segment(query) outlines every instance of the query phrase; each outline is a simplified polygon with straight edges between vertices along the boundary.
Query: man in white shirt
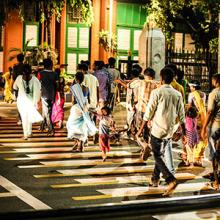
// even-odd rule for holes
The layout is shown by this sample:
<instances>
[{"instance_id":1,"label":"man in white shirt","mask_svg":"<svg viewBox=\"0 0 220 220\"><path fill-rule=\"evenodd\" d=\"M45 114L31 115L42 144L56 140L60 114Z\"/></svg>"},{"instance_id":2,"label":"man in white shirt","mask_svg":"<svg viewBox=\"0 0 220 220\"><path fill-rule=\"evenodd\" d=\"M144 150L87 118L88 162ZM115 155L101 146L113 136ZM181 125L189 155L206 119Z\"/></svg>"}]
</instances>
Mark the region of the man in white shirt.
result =
<instances>
[{"instance_id":1,"label":"man in white shirt","mask_svg":"<svg viewBox=\"0 0 220 220\"><path fill-rule=\"evenodd\" d=\"M157 187L159 185L160 177L160 173L162 173L165 180L168 184L168 188L163 195L166 196L171 194L177 185L177 181L173 174L169 170L164 159L164 155L169 142L173 135L174 130L174 126L176 123L176 119L178 118L182 128L183 134L183 142L186 143L185 128L185 118L184 105L181 93L175 90L170 84L173 80L173 71L169 68L163 68L160 73L162 82L162 86L152 91L150 98L143 120L142 124L138 132L138 136L140 136L144 127L148 121L152 122L151 134L151 138L150 142L154 156L155 160L155 165L151 180L151 186Z\"/></svg>"},{"instance_id":2,"label":"man in white shirt","mask_svg":"<svg viewBox=\"0 0 220 220\"><path fill-rule=\"evenodd\" d=\"M88 65L85 63L83 63L79 65L79 70L83 72L84 74L84 80L83 84L89 89L89 108L94 110L97 106L99 90L99 84L98 80L95 76L88 72Z\"/></svg>"}]
</instances>

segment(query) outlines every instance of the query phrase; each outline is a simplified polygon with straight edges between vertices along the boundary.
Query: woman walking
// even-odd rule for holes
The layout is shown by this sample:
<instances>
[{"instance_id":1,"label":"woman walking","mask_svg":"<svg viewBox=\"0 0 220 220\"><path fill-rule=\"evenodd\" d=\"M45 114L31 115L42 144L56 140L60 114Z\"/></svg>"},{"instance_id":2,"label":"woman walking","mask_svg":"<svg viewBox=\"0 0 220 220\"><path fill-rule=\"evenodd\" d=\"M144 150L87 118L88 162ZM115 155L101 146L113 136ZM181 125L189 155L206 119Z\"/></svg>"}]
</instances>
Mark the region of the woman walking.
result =
<instances>
[{"instance_id":1,"label":"woman walking","mask_svg":"<svg viewBox=\"0 0 220 220\"><path fill-rule=\"evenodd\" d=\"M83 73L79 72L77 72L75 76L75 84L71 86L71 91L74 98L74 103L70 110L70 114L67 123L68 139L74 139L76 140L76 144L73 148L74 151L82 152L83 150L84 144L85 144L87 140L89 135L91 136L95 135L97 129L91 119L89 115L88 108L88 101L85 97L83 91L87 89L82 85L84 78L84 77Z\"/></svg>"},{"instance_id":2,"label":"woman walking","mask_svg":"<svg viewBox=\"0 0 220 220\"><path fill-rule=\"evenodd\" d=\"M23 75L19 75L15 81L13 87L14 90L18 92L17 101L17 107L21 117L23 130L24 137L22 137L26 140L30 137L32 136L32 123L34 123L42 121L43 119L39 112L37 110L38 107L38 103L40 100L41 89L41 85L39 81L35 76L31 74L32 72L31 68L32 67L25 63L23 71Z\"/></svg>"},{"instance_id":3,"label":"woman walking","mask_svg":"<svg viewBox=\"0 0 220 220\"><path fill-rule=\"evenodd\" d=\"M60 72L60 68L57 68L55 71L58 77L58 86L56 90L55 101L52 108L52 113L51 117L52 123L58 126L58 128L62 128L63 127L64 113L64 103L65 101L64 96L64 92L65 82L64 78L60 76L61 70Z\"/></svg>"}]
</instances>

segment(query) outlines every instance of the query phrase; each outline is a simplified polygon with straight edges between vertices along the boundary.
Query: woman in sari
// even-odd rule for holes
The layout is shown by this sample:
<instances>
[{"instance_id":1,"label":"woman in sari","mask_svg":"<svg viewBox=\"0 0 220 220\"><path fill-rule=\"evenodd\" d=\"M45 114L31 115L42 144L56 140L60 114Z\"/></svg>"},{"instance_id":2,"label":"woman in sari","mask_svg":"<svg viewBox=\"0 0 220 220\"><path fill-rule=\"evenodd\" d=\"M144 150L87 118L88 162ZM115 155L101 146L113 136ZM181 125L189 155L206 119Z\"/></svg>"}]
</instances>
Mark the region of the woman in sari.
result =
<instances>
[{"instance_id":1,"label":"woman in sari","mask_svg":"<svg viewBox=\"0 0 220 220\"><path fill-rule=\"evenodd\" d=\"M82 84L84 77L83 73L79 72L77 72L75 76L75 84L70 87L71 91L74 98L74 103L70 110L70 114L67 123L67 130L68 134L67 138L70 139L75 139L76 143L73 148L74 151L82 152L84 146L87 141L89 135L92 136L97 132L97 129L95 125L91 119L89 115L88 108L88 100L84 97L84 92L86 89Z\"/></svg>"},{"instance_id":2,"label":"woman in sari","mask_svg":"<svg viewBox=\"0 0 220 220\"><path fill-rule=\"evenodd\" d=\"M202 140L201 137L200 133L201 133L202 126L205 122L206 114L206 109L205 105L206 99L206 95L204 92L200 91L201 87L199 82L195 80L196 81L191 81L191 83L189 83L190 89L191 92L189 93L188 100L189 107L195 107L198 113L198 119L197 117L198 122L198 126L197 126L199 137L199 141L195 148L194 149L193 153L194 157L194 165L202 166L201 165L201 160L204 156L205 147L207 146L207 142L206 140Z\"/></svg>"},{"instance_id":3,"label":"woman in sari","mask_svg":"<svg viewBox=\"0 0 220 220\"><path fill-rule=\"evenodd\" d=\"M55 72L58 76L58 89L57 87L56 92L55 101L52 108L52 113L51 117L52 123L57 125L59 129L63 127L64 113L64 101L65 103L64 95L64 91L65 81L63 77L60 77L60 68L57 68L55 71Z\"/></svg>"},{"instance_id":4,"label":"woman in sari","mask_svg":"<svg viewBox=\"0 0 220 220\"><path fill-rule=\"evenodd\" d=\"M13 81L11 73L12 69L10 66L8 73L7 71L4 75L3 73L3 77L5 81L4 97L4 101L8 103L12 103L14 101L12 91L12 87Z\"/></svg>"},{"instance_id":5,"label":"woman in sari","mask_svg":"<svg viewBox=\"0 0 220 220\"><path fill-rule=\"evenodd\" d=\"M17 101L17 107L21 117L23 130L24 138L26 140L30 137L32 136L32 123L34 123L42 121L43 119L39 112L37 111L38 105L39 100L40 102L41 86L41 85L39 81L35 76L31 74L32 72L31 67L27 64L24 65L23 75L19 75L15 81L13 87L14 90L18 92Z\"/></svg>"}]
</instances>

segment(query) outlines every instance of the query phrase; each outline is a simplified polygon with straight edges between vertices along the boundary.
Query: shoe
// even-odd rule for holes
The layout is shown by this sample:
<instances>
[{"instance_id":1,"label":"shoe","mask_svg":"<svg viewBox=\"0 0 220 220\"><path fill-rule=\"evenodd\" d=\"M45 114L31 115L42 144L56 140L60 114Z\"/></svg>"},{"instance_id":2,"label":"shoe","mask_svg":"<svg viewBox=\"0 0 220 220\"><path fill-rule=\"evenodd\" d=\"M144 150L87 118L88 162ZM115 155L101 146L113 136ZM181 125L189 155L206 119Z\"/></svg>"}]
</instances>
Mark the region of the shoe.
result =
<instances>
[{"instance_id":1,"label":"shoe","mask_svg":"<svg viewBox=\"0 0 220 220\"><path fill-rule=\"evenodd\" d=\"M23 137L24 140L28 140L28 137L26 136Z\"/></svg>"},{"instance_id":2,"label":"shoe","mask_svg":"<svg viewBox=\"0 0 220 220\"><path fill-rule=\"evenodd\" d=\"M194 166L203 167L201 162L199 161L197 161L193 163Z\"/></svg>"},{"instance_id":3,"label":"shoe","mask_svg":"<svg viewBox=\"0 0 220 220\"><path fill-rule=\"evenodd\" d=\"M20 119L17 123L17 125L21 125L22 123Z\"/></svg>"},{"instance_id":4,"label":"shoe","mask_svg":"<svg viewBox=\"0 0 220 220\"><path fill-rule=\"evenodd\" d=\"M219 190L219 185L218 181L213 181L215 182L211 182L211 185L214 190Z\"/></svg>"},{"instance_id":5,"label":"shoe","mask_svg":"<svg viewBox=\"0 0 220 220\"><path fill-rule=\"evenodd\" d=\"M33 134L30 134L26 137L30 138L33 137Z\"/></svg>"},{"instance_id":6,"label":"shoe","mask_svg":"<svg viewBox=\"0 0 220 220\"><path fill-rule=\"evenodd\" d=\"M50 130L52 131L48 131L47 136L52 136L50 137L54 136L55 132L54 130Z\"/></svg>"},{"instance_id":7,"label":"shoe","mask_svg":"<svg viewBox=\"0 0 220 220\"><path fill-rule=\"evenodd\" d=\"M173 192L177 186L178 184L176 180L173 181L168 184L167 190L161 195L166 196L170 196Z\"/></svg>"},{"instance_id":8,"label":"shoe","mask_svg":"<svg viewBox=\"0 0 220 220\"><path fill-rule=\"evenodd\" d=\"M149 186L152 187L158 187L160 183L160 180L152 180L149 182Z\"/></svg>"},{"instance_id":9,"label":"shoe","mask_svg":"<svg viewBox=\"0 0 220 220\"><path fill-rule=\"evenodd\" d=\"M78 143L76 142L73 146L72 151L77 151L78 147Z\"/></svg>"}]
</instances>

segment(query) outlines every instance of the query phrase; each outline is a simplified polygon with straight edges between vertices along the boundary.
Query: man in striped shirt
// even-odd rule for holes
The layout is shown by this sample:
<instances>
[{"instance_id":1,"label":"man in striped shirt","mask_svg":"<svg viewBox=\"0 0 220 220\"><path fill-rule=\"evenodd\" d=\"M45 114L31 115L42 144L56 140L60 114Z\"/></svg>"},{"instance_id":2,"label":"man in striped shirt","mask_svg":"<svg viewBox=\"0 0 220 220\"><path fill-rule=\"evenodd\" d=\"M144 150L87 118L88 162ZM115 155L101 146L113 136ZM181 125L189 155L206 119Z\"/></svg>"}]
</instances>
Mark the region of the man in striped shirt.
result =
<instances>
[{"instance_id":1,"label":"man in striped shirt","mask_svg":"<svg viewBox=\"0 0 220 220\"><path fill-rule=\"evenodd\" d=\"M157 85L159 82L158 83L154 80L155 76L155 71L151 68L149 67L144 70L144 80L140 80L139 86L138 89L138 94L137 113L137 124L139 128L143 119L143 117L146 110L146 107L150 98L150 95L153 90L157 88ZM148 137L149 131L147 126L146 125L143 131L143 135L144 139L148 142Z\"/></svg>"}]
</instances>

